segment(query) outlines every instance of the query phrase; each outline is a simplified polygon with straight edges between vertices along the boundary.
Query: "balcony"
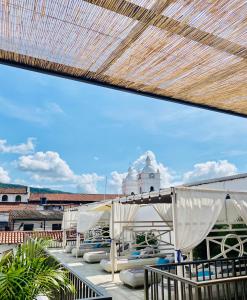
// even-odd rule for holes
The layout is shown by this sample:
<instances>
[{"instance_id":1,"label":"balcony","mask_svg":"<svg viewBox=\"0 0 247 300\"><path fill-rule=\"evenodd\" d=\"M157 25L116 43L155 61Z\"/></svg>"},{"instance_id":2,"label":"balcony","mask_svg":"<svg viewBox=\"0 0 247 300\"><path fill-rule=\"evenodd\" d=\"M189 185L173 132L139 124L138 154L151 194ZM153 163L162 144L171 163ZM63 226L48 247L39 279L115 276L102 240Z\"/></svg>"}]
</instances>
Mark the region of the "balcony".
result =
<instances>
[{"instance_id":1,"label":"balcony","mask_svg":"<svg viewBox=\"0 0 247 300\"><path fill-rule=\"evenodd\" d=\"M84 299L91 300L112 300L112 297L108 295L104 289L99 287L95 285L84 277L80 276L73 271L73 269L68 266L68 264L63 263L59 260L57 258L55 255L51 255L52 250L48 250L48 255L52 256L52 257L60 263L68 273L68 276L71 283L74 287L75 288L75 292L74 293L70 292L66 292L66 294L62 289L59 294L54 295L54 300L80 300Z\"/></svg>"},{"instance_id":2,"label":"balcony","mask_svg":"<svg viewBox=\"0 0 247 300\"><path fill-rule=\"evenodd\" d=\"M213 300L247 300L247 260L246 256L241 258L224 259L197 261L171 264L167 265L153 266L149 266L145 267L145 300Z\"/></svg>"}]
</instances>

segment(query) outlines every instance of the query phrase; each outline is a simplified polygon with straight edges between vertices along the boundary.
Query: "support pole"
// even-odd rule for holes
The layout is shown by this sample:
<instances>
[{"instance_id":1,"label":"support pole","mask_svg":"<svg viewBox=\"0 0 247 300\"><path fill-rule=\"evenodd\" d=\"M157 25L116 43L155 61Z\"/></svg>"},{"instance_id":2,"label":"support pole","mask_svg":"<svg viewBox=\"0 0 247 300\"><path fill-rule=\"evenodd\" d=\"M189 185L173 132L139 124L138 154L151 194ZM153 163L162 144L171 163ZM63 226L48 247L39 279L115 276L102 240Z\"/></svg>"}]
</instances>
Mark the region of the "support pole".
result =
<instances>
[{"instance_id":1,"label":"support pole","mask_svg":"<svg viewBox=\"0 0 247 300\"><path fill-rule=\"evenodd\" d=\"M178 256L179 254L179 249L177 249L177 232L176 225L177 213L177 209L176 204L177 206L176 196L176 192L174 187L171 187L172 199L172 205L173 223L173 228L174 240L175 258L175 262L178 262L179 258Z\"/></svg>"},{"instance_id":2,"label":"support pole","mask_svg":"<svg viewBox=\"0 0 247 300\"><path fill-rule=\"evenodd\" d=\"M66 239L67 235L66 236L66 231L67 230L63 229L63 248L67 247L66 246L66 241L67 243Z\"/></svg>"},{"instance_id":3,"label":"support pole","mask_svg":"<svg viewBox=\"0 0 247 300\"><path fill-rule=\"evenodd\" d=\"M172 203L173 221L174 240L175 256L175 263L180 263L181 261L181 253L179 248L178 250L178 241L176 224L177 216L177 206L176 191L174 187L171 188L172 194ZM182 299L182 287L181 282L178 282L178 299ZM177 269L177 275L181 277L183 277L182 269L181 266L178 266Z\"/></svg>"},{"instance_id":4,"label":"support pole","mask_svg":"<svg viewBox=\"0 0 247 300\"><path fill-rule=\"evenodd\" d=\"M78 254L80 245L80 234L81 233L77 232L76 245L76 260L78 258Z\"/></svg>"},{"instance_id":5,"label":"support pole","mask_svg":"<svg viewBox=\"0 0 247 300\"><path fill-rule=\"evenodd\" d=\"M114 281L115 271L115 251L116 247L114 233L114 202L112 202L111 211L111 236L112 234L111 239L111 259L112 275L112 281Z\"/></svg>"}]
</instances>

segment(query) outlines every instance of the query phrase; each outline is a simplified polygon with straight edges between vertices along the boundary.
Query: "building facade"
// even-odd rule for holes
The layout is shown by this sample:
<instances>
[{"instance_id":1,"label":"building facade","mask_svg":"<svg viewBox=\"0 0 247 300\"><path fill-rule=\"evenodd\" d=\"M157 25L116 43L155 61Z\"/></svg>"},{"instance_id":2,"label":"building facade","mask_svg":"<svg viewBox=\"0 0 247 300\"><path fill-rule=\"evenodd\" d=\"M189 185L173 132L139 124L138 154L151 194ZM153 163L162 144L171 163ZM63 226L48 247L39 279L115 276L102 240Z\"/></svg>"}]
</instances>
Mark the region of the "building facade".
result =
<instances>
[{"instance_id":1,"label":"building facade","mask_svg":"<svg viewBox=\"0 0 247 300\"><path fill-rule=\"evenodd\" d=\"M11 187L7 188L0 188L0 202L9 203L27 203L30 195L30 189L27 187Z\"/></svg>"},{"instance_id":2,"label":"building facade","mask_svg":"<svg viewBox=\"0 0 247 300\"><path fill-rule=\"evenodd\" d=\"M122 191L124 195L131 195L145 193L154 191L158 191L161 187L160 173L158 168L156 170L149 155L147 155L146 162L144 167L140 172L136 172L133 168L129 168L127 176L124 179L122 183Z\"/></svg>"}]
</instances>

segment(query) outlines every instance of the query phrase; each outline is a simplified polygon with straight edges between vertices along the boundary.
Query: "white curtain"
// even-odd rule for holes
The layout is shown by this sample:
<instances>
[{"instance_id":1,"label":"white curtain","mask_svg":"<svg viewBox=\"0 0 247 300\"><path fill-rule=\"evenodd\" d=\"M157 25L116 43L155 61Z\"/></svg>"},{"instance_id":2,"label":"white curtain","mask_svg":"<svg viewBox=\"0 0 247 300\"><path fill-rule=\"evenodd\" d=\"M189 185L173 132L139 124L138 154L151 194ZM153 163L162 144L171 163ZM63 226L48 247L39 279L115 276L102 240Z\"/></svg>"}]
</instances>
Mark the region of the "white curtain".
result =
<instances>
[{"instance_id":1,"label":"white curtain","mask_svg":"<svg viewBox=\"0 0 247 300\"><path fill-rule=\"evenodd\" d=\"M234 224L238 219L240 215L235 203L233 199L225 199L224 204L221 211L217 221L218 222L222 224Z\"/></svg>"},{"instance_id":2,"label":"white curtain","mask_svg":"<svg viewBox=\"0 0 247 300\"><path fill-rule=\"evenodd\" d=\"M90 211L83 211L83 210L79 212L79 213L77 225L77 232L81 233L85 233L86 232L90 229L94 227L99 221L104 213L104 211L94 211L88 210Z\"/></svg>"},{"instance_id":3,"label":"white curtain","mask_svg":"<svg viewBox=\"0 0 247 300\"><path fill-rule=\"evenodd\" d=\"M77 223L78 215L78 211L76 210L67 210L69 211L65 211L63 215L62 225L62 229L65 230L72 229L70 228L76 227Z\"/></svg>"},{"instance_id":4,"label":"white curtain","mask_svg":"<svg viewBox=\"0 0 247 300\"><path fill-rule=\"evenodd\" d=\"M172 213L172 204L168 203L160 203L158 204L153 204L154 209L155 209L163 221L167 223L172 222L173 218Z\"/></svg>"},{"instance_id":5,"label":"white curtain","mask_svg":"<svg viewBox=\"0 0 247 300\"><path fill-rule=\"evenodd\" d=\"M204 240L211 230L215 223L222 209L226 195L222 192L218 192L183 189L176 189L176 203L174 207L175 210L174 223L173 225L175 229L175 244L176 250L181 250L184 254L189 252Z\"/></svg>"},{"instance_id":6,"label":"white curtain","mask_svg":"<svg viewBox=\"0 0 247 300\"><path fill-rule=\"evenodd\" d=\"M230 196L239 214L242 218L246 225L247 223L247 193L242 193L232 192L231 191Z\"/></svg>"},{"instance_id":7,"label":"white curtain","mask_svg":"<svg viewBox=\"0 0 247 300\"><path fill-rule=\"evenodd\" d=\"M111 238L119 238L119 237L123 230L123 227L128 225L128 223L133 221L136 214L139 208L139 206L135 204L130 204L112 203L113 207L112 208L113 212L114 224L112 222L112 215L111 213L110 228L110 232ZM117 222L121 222L123 221L126 223L115 223ZM114 228L114 233L113 231Z\"/></svg>"}]
</instances>

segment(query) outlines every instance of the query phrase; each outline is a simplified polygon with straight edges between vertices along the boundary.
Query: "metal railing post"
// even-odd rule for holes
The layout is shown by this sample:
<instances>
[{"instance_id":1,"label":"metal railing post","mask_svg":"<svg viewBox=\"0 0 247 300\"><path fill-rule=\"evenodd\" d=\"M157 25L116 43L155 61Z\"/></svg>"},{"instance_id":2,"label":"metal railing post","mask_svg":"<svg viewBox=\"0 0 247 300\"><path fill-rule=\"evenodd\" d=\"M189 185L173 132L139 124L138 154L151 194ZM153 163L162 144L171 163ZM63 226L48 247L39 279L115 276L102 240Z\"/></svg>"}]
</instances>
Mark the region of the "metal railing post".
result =
<instances>
[{"instance_id":1,"label":"metal railing post","mask_svg":"<svg viewBox=\"0 0 247 300\"><path fill-rule=\"evenodd\" d=\"M148 280L148 275L149 277L148 270L146 269L144 269L144 300L149 300L148 285L149 285Z\"/></svg>"}]
</instances>

